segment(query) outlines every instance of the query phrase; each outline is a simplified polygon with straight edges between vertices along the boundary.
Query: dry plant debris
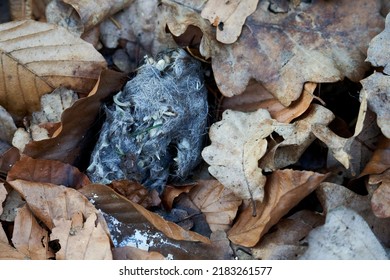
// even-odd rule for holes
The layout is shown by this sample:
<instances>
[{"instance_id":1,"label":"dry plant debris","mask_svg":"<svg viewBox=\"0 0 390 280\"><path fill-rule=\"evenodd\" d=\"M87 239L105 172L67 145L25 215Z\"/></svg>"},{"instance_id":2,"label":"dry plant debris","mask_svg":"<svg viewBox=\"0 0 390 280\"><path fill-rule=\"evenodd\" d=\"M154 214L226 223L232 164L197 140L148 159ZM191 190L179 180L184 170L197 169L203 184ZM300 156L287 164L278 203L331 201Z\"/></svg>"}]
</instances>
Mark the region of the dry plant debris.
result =
<instances>
[{"instance_id":1,"label":"dry plant debris","mask_svg":"<svg viewBox=\"0 0 390 280\"><path fill-rule=\"evenodd\" d=\"M107 1L40 0L10 1L11 12L0 16L0 259L123 259L127 260L208 259L389 259L390 237L390 134L389 128L390 58L390 5L385 0L327 1L248 0L242 1L188 0L125 0ZM97 174L92 163L97 154L107 168ZM118 162L109 161L108 146L118 157ZM133 176L109 176L109 170L119 171ZM146 72L150 73L140 80L138 74Z\"/></svg>"}]
</instances>

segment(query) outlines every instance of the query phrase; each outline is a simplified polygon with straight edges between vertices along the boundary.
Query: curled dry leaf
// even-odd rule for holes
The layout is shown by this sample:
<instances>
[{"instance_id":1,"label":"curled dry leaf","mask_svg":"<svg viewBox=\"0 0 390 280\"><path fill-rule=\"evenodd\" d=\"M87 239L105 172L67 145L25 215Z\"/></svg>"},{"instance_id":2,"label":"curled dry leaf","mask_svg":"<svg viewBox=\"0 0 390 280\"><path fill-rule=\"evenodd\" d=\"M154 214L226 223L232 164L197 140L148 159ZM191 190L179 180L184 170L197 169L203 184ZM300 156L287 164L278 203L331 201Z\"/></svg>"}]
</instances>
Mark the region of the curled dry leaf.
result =
<instances>
[{"instance_id":1,"label":"curled dry leaf","mask_svg":"<svg viewBox=\"0 0 390 280\"><path fill-rule=\"evenodd\" d=\"M385 137L382 137L379 141L377 146L370 160L367 164L362 172L359 177L372 174L380 174L390 168L390 139Z\"/></svg>"},{"instance_id":2,"label":"curled dry leaf","mask_svg":"<svg viewBox=\"0 0 390 280\"><path fill-rule=\"evenodd\" d=\"M190 198L205 216L212 232L221 231L226 231L230 228L235 217L238 209L242 202L242 200L236 197L233 192L227 189L220 183L216 180L199 180L197 185L189 193Z\"/></svg>"},{"instance_id":3,"label":"curled dry leaf","mask_svg":"<svg viewBox=\"0 0 390 280\"><path fill-rule=\"evenodd\" d=\"M31 21L10 22L0 25L0 53L2 57L2 66L0 70L0 76L2 80L0 90L0 104L6 108L8 112L21 118L27 113L31 113L40 109L40 97L45 94L60 86L64 86L82 94L88 93L94 86L101 72L106 66L105 60L101 54L95 50L93 46L76 37L63 28L46 23Z\"/></svg>"},{"instance_id":4,"label":"curled dry leaf","mask_svg":"<svg viewBox=\"0 0 390 280\"><path fill-rule=\"evenodd\" d=\"M375 216L371 208L371 195L362 196L355 193L343 186L326 182L320 184L316 191L317 196L324 210L324 214L326 214L333 209L340 207L345 207L351 209L359 214L369 225L371 229L377 237L386 247L390 247L390 218L385 219L379 218Z\"/></svg>"},{"instance_id":5,"label":"curled dry leaf","mask_svg":"<svg viewBox=\"0 0 390 280\"><path fill-rule=\"evenodd\" d=\"M346 168L348 169L352 176L355 176L361 172L366 164L369 160L376 145L376 140L380 135L380 131L375 122L375 116L367 108L367 102L366 95L363 93L358 116L356 123L354 135L348 138L340 137L326 126L322 124L314 124L312 127L312 131L314 135L328 146L330 154Z\"/></svg>"},{"instance_id":6,"label":"curled dry leaf","mask_svg":"<svg viewBox=\"0 0 390 280\"><path fill-rule=\"evenodd\" d=\"M265 235L259 243L259 244L252 248L252 253L255 258L263 260L279 260L284 259L288 260L297 259L306 251L307 247L303 244L301 242L309 233L312 229L324 223L324 218L322 215L306 210L298 212L287 218L283 219L276 224L272 232Z\"/></svg>"},{"instance_id":7,"label":"curled dry leaf","mask_svg":"<svg viewBox=\"0 0 390 280\"><path fill-rule=\"evenodd\" d=\"M312 132L312 127L317 124L327 125L335 118L331 111L320 105L312 104L308 109L303 117L292 124L287 124L274 122L273 126L276 133L283 137L283 140L279 143L275 143L274 145L261 160L259 166L265 170L270 171L283 168L297 162L303 153L316 138Z\"/></svg>"},{"instance_id":8,"label":"curled dry leaf","mask_svg":"<svg viewBox=\"0 0 390 280\"><path fill-rule=\"evenodd\" d=\"M373 192L371 201L371 205L374 213L377 217L382 218L390 218L390 169L381 174L370 175L368 183L372 185L379 185L379 187Z\"/></svg>"},{"instance_id":9,"label":"curled dry leaf","mask_svg":"<svg viewBox=\"0 0 390 280\"><path fill-rule=\"evenodd\" d=\"M27 144L24 153L30 157L37 158L57 160L74 165L80 161L80 154L87 140L88 133L95 122L98 115L102 100L108 97L111 93L116 92L121 88L127 77L123 74L109 70L104 70L95 86L86 98L82 98L78 100L69 108L62 113L61 126L54 134L52 138L40 141L35 141Z\"/></svg>"},{"instance_id":10,"label":"curled dry leaf","mask_svg":"<svg viewBox=\"0 0 390 280\"><path fill-rule=\"evenodd\" d=\"M23 155L21 159L15 163L7 175L7 180L10 181L18 179L27 180L35 182L48 183L70 187L78 188L91 183L88 177L84 174L80 172L77 168L59 161L40 159L34 159L27 156Z\"/></svg>"},{"instance_id":11,"label":"curled dry leaf","mask_svg":"<svg viewBox=\"0 0 390 280\"><path fill-rule=\"evenodd\" d=\"M212 66L215 79L219 89L226 96L232 96L240 94L244 91L249 80L253 78L264 85L284 106L288 106L300 96L304 83L308 81L315 82L334 82L347 77L355 82L361 80L369 66L364 62L366 50L371 39L383 29L384 20L380 15L380 1L357 0L352 6L350 1L345 0L335 3L327 1L314 1L295 5L290 0L288 12L276 14L269 9L270 1L260 1L256 11L247 18L239 40L232 44L226 45L219 43L215 38L212 26L201 17L196 9L192 9L190 4L179 1L163 0L163 7L164 19L172 35L179 36L185 32L190 25L196 26L201 29L203 35L200 45L200 53L207 58L212 57Z\"/></svg>"},{"instance_id":12,"label":"curled dry leaf","mask_svg":"<svg viewBox=\"0 0 390 280\"><path fill-rule=\"evenodd\" d=\"M251 80L248 85L245 91L240 95L228 98L224 98L222 102L222 110L230 109L238 111L243 111L245 112L254 111L260 108L268 110L272 118L282 123L289 123L294 119L303 114L309 107L314 97L313 93L317 85L316 83L305 83L303 91L300 97L289 106L287 107L283 106L276 98L259 83Z\"/></svg>"},{"instance_id":13,"label":"curled dry leaf","mask_svg":"<svg viewBox=\"0 0 390 280\"><path fill-rule=\"evenodd\" d=\"M99 0L95 1L83 0L60 0L58 4L50 6L46 13L49 22L57 24L63 24L65 28L70 22L73 25L78 27L82 33L92 28L98 24L103 20L121 10L130 4L135 0ZM56 14L55 18L52 14Z\"/></svg>"},{"instance_id":14,"label":"curled dry leaf","mask_svg":"<svg viewBox=\"0 0 390 280\"><path fill-rule=\"evenodd\" d=\"M257 216L253 216L251 207L247 207L239 216L232 228L228 233L228 237L233 243L248 247L252 247L257 244L261 237L274 225L290 210L300 201L314 190L326 177L326 175L309 171L286 170L278 170L274 172L267 178L267 182L265 186L265 197L262 203L256 202L256 210Z\"/></svg>"},{"instance_id":15,"label":"curled dry leaf","mask_svg":"<svg viewBox=\"0 0 390 280\"><path fill-rule=\"evenodd\" d=\"M32 19L33 15L32 11L33 5L34 5L33 0L12 0L14 1L9 1L9 7L12 21L24 20L28 19Z\"/></svg>"},{"instance_id":16,"label":"curled dry leaf","mask_svg":"<svg viewBox=\"0 0 390 280\"><path fill-rule=\"evenodd\" d=\"M14 225L14 228L12 238L12 243L17 250L27 256L31 259L36 260L46 260L54 257L54 253L50 252L48 241L49 243L49 235L47 230L41 227L26 205L18 210Z\"/></svg>"},{"instance_id":17,"label":"curled dry leaf","mask_svg":"<svg viewBox=\"0 0 390 280\"><path fill-rule=\"evenodd\" d=\"M162 202L166 210L169 211L172 209L173 205L175 199L181 195L181 194L190 192L190 190L196 185L194 184L190 184L185 186L176 187L169 185L166 186L163 192L162 197Z\"/></svg>"},{"instance_id":18,"label":"curled dry leaf","mask_svg":"<svg viewBox=\"0 0 390 280\"><path fill-rule=\"evenodd\" d=\"M363 95L367 96L368 108L372 111L376 113L377 117L377 123L381 130L384 135L388 138L390 138L390 109L390 76L379 73L374 73L361 81L363 88L361 92L361 96ZM390 16L389 18L389 26L390 24ZM390 61L390 53L388 59ZM388 40L390 41L390 37Z\"/></svg>"},{"instance_id":19,"label":"curled dry leaf","mask_svg":"<svg viewBox=\"0 0 390 280\"><path fill-rule=\"evenodd\" d=\"M110 247L111 247L107 226L103 217L85 197L76 190L62 186L46 183L39 183L20 180L15 180L8 183L19 192L26 201L33 214L51 230L50 240L58 239L62 249L56 253L56 259L112 259Z\"/></svg>"},{"instance_id":20,"label":"curled dry leaf","mask_svg":"<svg viewBox=\"0 0 390 280\"><path fill-rule=\"evenodd\" d=\"M259 0L245 0L241 1L237 0L229 1L222 2L217 0L209 0L203 9L201 14L203 18L208 19L213 26L217 27L216 32L216 39L220 42L225 44L229 44L233 43L237 40L241 33L242 27L244 24L247 17L255 11Z\"/></svg>"},{"instance_id":21,"label":"curled dry leaf","mask_svg":"<svg viewBox=\"0 0 390 280\"><path fill-rule=\"evenodd\" d=\"M210 165L209 172L227 188L239 197L243 199L251 199L259 201L263 200L264 193L263 189L266 179L258 165L258 160L265 154L267 147L267 141L264 139L272 133L273 129L271 120L268 111L259 108L257 111L248 113L227 110L223 113L222 120L212 125L209 134L212 144L202 150L202 157Z\"/></svg>"},{"instance_id":22,"label":"curled dry leaf","mask_svg":"<svg viewBox=\"0 0 390 280\"><path fill-rule=\"evenodd\" d=\"M332 210L327 213L326 220L324 225L313 230L309 235L307 239L309 244L308 249L300 259L320 260L331 259L347 260L388 259L386 252L371 230L369 226L362 217L352 210L344 207L340 207Z\"/></svg>"}]
</instances>

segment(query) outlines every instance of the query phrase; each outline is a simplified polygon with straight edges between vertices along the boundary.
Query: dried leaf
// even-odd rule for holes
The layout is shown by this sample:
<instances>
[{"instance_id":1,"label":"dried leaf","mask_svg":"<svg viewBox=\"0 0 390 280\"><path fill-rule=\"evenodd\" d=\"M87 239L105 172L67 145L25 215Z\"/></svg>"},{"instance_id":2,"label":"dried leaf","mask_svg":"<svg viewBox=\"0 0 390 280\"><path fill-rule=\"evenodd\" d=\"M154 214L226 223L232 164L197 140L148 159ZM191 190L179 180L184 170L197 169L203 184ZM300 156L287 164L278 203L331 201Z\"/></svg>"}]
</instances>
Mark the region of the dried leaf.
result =
<instances>
[{"instance_id":1,"label":"dried leaf","mask_svg":"<svg viewBox=\"0 0 390 280\"><path fill-rule=\"evenodd\" d=\"M0 107L0 140L10 144L12 143L12 139L14 134L16 130L17 129L12 117L1 105Z\"/></svg>"},{"instance_id":2,"label":"dried leaf","mask_svg":"<svg viewBox=\"0 0 390 280\"><path fill-rule=\"evenodd\" d=\"M362 217L352 210L344 207L340 207L327 212L326 221L324 225L315 229L309 234L308 238L309 248L300 259L318 260L331 259L347 260L388 259L386 252L371 230L369 226Z\"/></svg>"},{"instance_id":3,"label":"dried leaf","mask_svg":"<svg viewBox=\"0 0 390 280\"><path fill-rule=\"evenodd\" d=\"M190 198L205 216L212 232L221 231L227 231L231 226L236 216L237 211L242 202L242 200L236 197L232 192L225 188L222 184L215 180L199 180L197 185L189 193Z\"/></svg>"},{"instance_id":4,"label":"dried leaf","mask_svg":"<svg viewBox=\"0 0 390 280\"><path fill-rule=\"evenodd\" d=\"M386 247L390 247L390 218L382 219L375 216L371 208L371 195L364 196L358 195L345 187L340 185L329 183L321 183L319 187L317 188L316 193L324 210L325 216L330 211L338 207L345 207L353 210L359 214L369 224L371 229L377 237Z\"/></svg>"},{"instance_id":5,"label":"dried leaf","mask_svg":"<svg viewBox=\"0 0 390 280\"><path fill-rule=\"evenodd\" d=\"M30 19L32 18L32 8L33 4L32 1L34 0L10 0L9 3L10 7L11 19L14 21Z\"/></svg>"},{"instance_id":6,"label":"dried leaf","mask_svg":"<svg viewBox=\"0 0 390 280\"><path fill-rule=\"evenodd\" d=\"M45 260L54 257L53 253L49 251L49 246L48 244L49 240L48 231L40 226L31 212L27 206L23 206L23 207L19 209L15 220L13 233L12 238L12 242L15 248L20 252L26 255L31 259L36 260Z\"/></svg>"},{"instance_id":7,"label":"dried leaf","mask_svg":"<svg viewBox=\"0 0 390 280\"><path fill-rule=\"evenodd\" d=\"M390 139L386 138L387 137L382 137L379 142L370 160L367 164L362 172L359 177L371 174L380 174L390 168Z\"/></svg>"},{"instance_id":8,"label":"dried leaf","mask_svg":"<svg viewBox=\"0 0 390 280\"><path fill-rule=\"evenodd\" d=\"M172 224L165 221L161 221L162 218L156 219L152 213L143 211L142 215L139 211L140 205L137 210L134 204L108 187L103 185L91 184L80 189L80 192L87 196L104 214L110 229L112 239L115 247L119 247L130 246L145 250L160 252L164 257L170 257L174 259L221 259L223 257L218 246L201 242L193 242L173 239L168 236L175 237L179 234L178 238L186 240L204 240L210 243L207 239L194 233L181 231L181 234ZM159 223L155 227L156 222Z\"/></svg>"},{"instance_id":9,"label":"dried leaf","mask_svg":"<svg viewBox=\"0 0 390 280\"><path fill-rule=\"evenodd\" d=\"M389 122L390 118L390 77L381 73L374 73L361 81L363 88L360 95L367 95L368 108L372 111L376 113L377 117L377 123L381 130L384 135L388 138L390 138L390 126ZM388 17L389 21L390 26L390 17ZM390 61L390 53L388 59ZM389 40L390 43L390 37Z\"/></svg>"},{"instance_id":10,"label":"dried leaf","mask_svg":"<svg viewBox=\"0 0 390 280\"><path fill-rule=\"evenodd\" d=\"M146 188L139 183L134 181L124 180L120 180L118 181L113 181L109 186L118 193L122 195L131 201L135 203L139 204L145 208L149 208L154 206L158 206L161 202L159 195L157 191L153 190L149 192Z\"/></svg>"},{"instance_id":11,"label":"dried leaf","mask_svg":"<svg viewBox=\"0 0 390 280\"><path fill-rule=\"evenodd\" d=\"M232 191L239 197L243 199L252 199L262 201L264 194L263 187L265 183L266 179L258 165L258 160L263 156L266 151L267 145L265 138L271 134L273 130L272 123L268 111L261 109L254 112L246 113L228 110L223 113L222 121L215 123L211 126L209 134L212 144L204 149L202 152L203 159L210 165L209 172L228 189Z\"/></svg>"},{"instance_id":12,"label":"dried leaf","mask_svg":"<svg viewBox=\"0 0 390 280\"><path fill-rule=\"evenodd\" d=\"M179 197L181 194L190 192L190 190L196 185L191 184L189 185L179 187L175 187L170 185L167 185L164 190L162 196L162 202L164 206L165 209L169 211L172 209L175 198Z\"/></svg>"},{"instance_id":13,"label":"dried leaf","mask_svg":"<svg viewBox=\"0 0 390 280\"><path fill-rule=\"evenodd\" d=\"M352 176L355 176L361 172L371 156L372 152L375 148L376 140L380 134L375 123L375 118L371 112L367 110L367 101L364 94L363 94L355 129L354 136L347 138L341 137L322 124L314 124L312 127L312 131L315 136L327 145L332 156L340 162L345 168L349 169Z\"/></svg>"},{"instance_id":14,"label":"dried leaf","mask_svg":"<svg viewBox=\"0 0 390 280\"><path fill-rule=\"evenodd\" d=\"M191 5L182 1L174 1L162 0L165 15L164 19L171 33L176 36L183 34L189 25L198 26L204 34L199 48L202 55L206 58L212 57L212 66L215 79L219 89L226 96L232 96L240 94L244 91L249 80L253 78L264 85L284 106L289 106L293 100L297 100L302 91L303 84L308 81L315 82L334 82L347 77L351 80L358 81L363 77L369 65L364 62L365 52L372 37L379 33L383 26L383 19L379 14L381 6L379 1L358 0L352 5L346 0L335 3L327 1L313 1L309 3L301 3L295 6L290 0L288 12L276 14L269 9L270 1L260 1L256 11L247 19L239 40L233 44L224 45L216 41L214 37L213 27L204 20L195 9L191 9L197 2Z\"/></svg>"},{"instance_id":15,"label":"dried leaf","mask_svg":"<svg viewBox=\"0 0 390 280\"><path fill-rule=\"evenodd\" d=\"M309 171L296 171L295 170L278 170L274 172L267 178L267 182L265 186L265 198L262 203L256 202L256 210L257 216L252 216L253 210L248 206L239 216L232 228L228 233L228 237L233 243L249 247L253 247L268 230L274 225L291 209L300 201L314 190L326 177L326 175Z\"/></svg>"},{"instance_id":16,"label":"dried leaf","mask_svg":"<svg viewBox=\"0 0 390 280\"><path fill-rule=\"evenodd\" d=\"M91 183L87 176L79 171L76 167L57 161L41 159L34 159L27 156L23 156L20 160L13 165L7 176L7 180L10 181L18 179L33 181L33 182L50 183L58 185L64 185L64 186L77 188Z\"/></svg>"},{"instance_id":17,"label":"dried leaf","mask_svg":"<svg viewBox=\"0 0 390 280\"><path fill-rule=\"evenodd\" d=\"M18 149L14 147L8 147L4 153L0 153L0 173L5 174L10 170L14 163L18 161L20 158L20 154Z\"/></svg>"},{"instance_id":18,"label":"dried leaf","mask_svg":"<svg viewBox=\"0 0 390 280\"><path fill-rule=\"evenodd\" d=\"M62 249L56 253L56 258L61 259L111 259L110 240L107 226L103 217L85 197L76 190L62 186L46 183L39 183L20 180L15 180L8 183L19 192L26 201L33 214L51 230L50 240L58 239Z\"/></svg>"},{"instance_id":19,"label":"dried leaf","mask_svg":"<svg viewBox=\"0 0 390 280\"><path fill-rule=\"evenodd\" d=\"M268 110L272 118L282 123L289 123L294 119L303 114L308 108L312 101L314 96L313 93L317 85L314 83L305 83L303 91L300 97L289 106L287 107L283 106L278 100L259 83L255 83L252 79L249 83L245 91L240 95L228 98L224 98L222 102L222 110L230 109L247 112L256 110L260 108Z\"/></svg>"},{"instance_id":20,"label":"dried leaf","mask_svg":"<svg viewBox=\"0 0 390 280\"><path fill-rule=\"evenodd\" d=\"M98 24L103 20L121 10L133 2L133 0L118 0L114 1L110 0L99 0L95 1L83 0L62 0L58 4L50 6L46 13L49 22L61 25L65 27L71 23L79 28L79 25L83 27L80 34L92 28Z\"/></svg>"},{"instance_id":21,"label":"dried leaf","mask_svg":"<svg viewBox=\"0 0 390 280\"><path fill-rule=\"evenodd\" d=\"M386 17L384 30L372 39L369 45L367 52L367 59L373 66L378 67L384 67L383 72L386 74L390 74L390 65L389 61L390 55L390 15L387 15Z\"/></svg>"},{"instance_id":22,"label":"dried leaf","mask_svg":"<svg viewBox=\"0 0 390 280\"><path fill-rule=\"evenodd\" d=\"M259 244L252 248L252 254L256 259L267 260L290 260L297 259L306 251L307 247L303 244L301 242L309 233L312 229L324 223L324 216L305 210L303 210L285 219L283 219L276 224L272 232L265 235L259 243Z\"/></svg>"},{"instance_id":23,"label":"dried leaf","mask_svg":"<svg viewBox=\"0 0 390 280\"><path fill-rule=\"evenodd\" d=\"M80 260L84 259L89 260L108 260L112 259L112 256L109 237L101 223L97 223L98 218L96 213L93 213L86 218L85 222L83 222L84 216L80 213L75 213L71 219L72 220L62 219L56 222L56 226L52 230L50 238L54 240L58 239L62 248L56 253L56 259L61 260ZM77 216L78 214L82 217L81 218Z\"/></svg>"},{"instance_id":24,"label":"dried leaf","mask_svg":"<svg viewBox=\"0 0 390 280\"><path fill-rule=\"evenodd\" d=\"M150 252L133 247L129 246L125 246L125 247L114 248L113 251L113 259L116 260L164 260L165 258L163 255L158 252L152 251Z\"/></svg>"},{"instance_id":25,"label":"dried leaf","mask_svg":"<svg viewBox=\"0 0 390 280\"><path fill-rule=\"evenodd\" d=\"M317 124L328 125L334 118L333 113L321 105L311 104L304 116L292 124L287 124L274 122L274 131L284 138L280 143L276 143L261 160L259 166L266 171L270 171L283 168L297 162L303 153L316 138L312 132L312 127Z\"/></svg>"},{"instance_id":26,"label":"dried leaf","mask_svg":"<svg viewBox=\"0 0 390 280\"><path fill-rule=\"evenodd\" d=\"M98 115L102 100L103 100L112 93L118 91L122 86L125 81L125 75L111 70L107 70L102 72L98 82L86 98L82 98L75 102L73 106L64 111L62 115L62 125L56 132L53 138L35 142L30 142L25 148L24 153L30 157L37 158L57 160L74 165L79 157L86 140L89 130L93 125Z\"/></svg>"},{"instance_id":27,"label":"dried leaf","mask_svg":"<svg viewBox=\"0 0 390 280\"><path fill-rule=\"evenodd\" d=\"M209 0L206 4L201 13L202 17L209 20L214 27L218 27L216 30L216 39L220 42L227 44L233 43L237 40L241 33L242 27L244 24L247 17L255 11L259 0L245 0L241 1L237 0L223 2L216 0Z\"/></svg>"},{"instance_id":28,"label":"dried leaf","mask_svg":"<svg viewBox=\"0 0 390 280\"><path fill-rule=\"evenodd\" d=\"M0 242L0 260L27 260L28 258L27 256L19 252L14 248L12 247L7 243Z\"/></svg>"},{"instance_id":29,"label":"dried leaf","mask_svg":"<svg viewBox=\"0 0 390 280\"><path fill-rule=\"evenodd\" d=\"M45 94L60 86L68 87L82 94L88 93L93 88L101 72L106 66L105 59L91 45L76 37L63 28L45 23L30 21L18 21L0 25L0 52L2 56L2 66L0 71L2 79L0 91L0 104L6 108L10 113L21 117L28 113L40 110L40 97Z\"/></svg>"},{"instance_id":30,"label":"dried leaf","mask_svg":"<svg viewBox=\"0 0 390 280\"><path fill-rule=\"evenodd\" d=\"M372 185L377 183L379 186L374 192L372 196L371 203L372 208L375 215L380 218L390 218L390 168L388 170L381 174L374 175L370 175L368 183Z\"/></svg>"}]
</instances>

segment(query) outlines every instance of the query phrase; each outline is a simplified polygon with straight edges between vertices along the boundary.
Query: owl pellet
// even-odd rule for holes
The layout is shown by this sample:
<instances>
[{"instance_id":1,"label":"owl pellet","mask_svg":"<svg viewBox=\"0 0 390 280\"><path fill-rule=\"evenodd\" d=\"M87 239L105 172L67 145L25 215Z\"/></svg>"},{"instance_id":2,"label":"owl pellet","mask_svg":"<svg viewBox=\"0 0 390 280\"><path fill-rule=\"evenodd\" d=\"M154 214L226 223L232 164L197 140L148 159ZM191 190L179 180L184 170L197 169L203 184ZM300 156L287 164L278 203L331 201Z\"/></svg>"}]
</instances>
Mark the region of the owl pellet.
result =
<instances>
[{"instance_id":1,"label":"owl pellet","mask_svg":"<svg viewBox=\"0 0 390 280\"><path fill-rule=\"evenodd\" d=\"M114 96L112 105L105 106L106 120L102 127L100 137L93 151L87 173L91 180L96 183L109 183L113 180L123 179L136 180L151 189L162 191L168 180L184 180L200 162L208 112L207 93L204 83L203 74L200 62L193 59L184 51L180 49L159 54L155 60L149 57L145 58L145 64L139 68L136 76L126 84L123 90Z\"/></svg>"}]
</instances>

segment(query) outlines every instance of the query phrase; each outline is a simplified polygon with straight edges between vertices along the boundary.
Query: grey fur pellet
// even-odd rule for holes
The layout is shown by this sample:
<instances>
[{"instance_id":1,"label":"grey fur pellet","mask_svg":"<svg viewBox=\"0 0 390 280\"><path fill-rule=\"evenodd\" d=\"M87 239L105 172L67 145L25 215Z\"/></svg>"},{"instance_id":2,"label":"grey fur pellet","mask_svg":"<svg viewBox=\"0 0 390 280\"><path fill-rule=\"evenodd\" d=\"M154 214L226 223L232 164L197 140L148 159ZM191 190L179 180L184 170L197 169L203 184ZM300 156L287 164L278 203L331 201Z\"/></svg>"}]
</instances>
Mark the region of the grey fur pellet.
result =
<instances>
[{"instance_id":1,"label":"grey fur pellet","mask_svg":"<svg viewBox=\"0 0 390 280\"><path fill-rule=\"evenodd\" d=\"M205 134L208 111L207 94L200 62L193 59L184 51L180 49L167 52L159 55L157 59L146 58L145 63L138 71L136 76L126 84L123 90L114 96L112 105L105 106L106 120L102 127L100 137L93 151L87 173L92 181L106 184L113 180L124 179L136 180L151 189L155 189L161 192L169 179L176 180L185 179L201 160L200 154L203 146L203 139Z\"/></svg>"}]
</instances>

